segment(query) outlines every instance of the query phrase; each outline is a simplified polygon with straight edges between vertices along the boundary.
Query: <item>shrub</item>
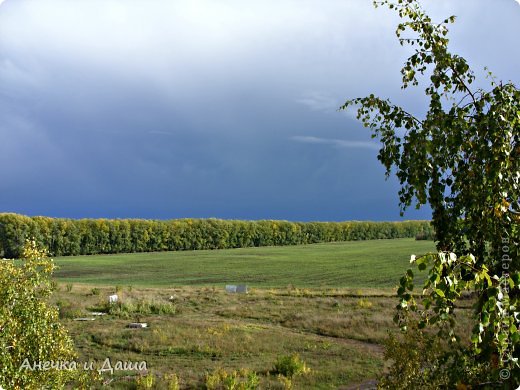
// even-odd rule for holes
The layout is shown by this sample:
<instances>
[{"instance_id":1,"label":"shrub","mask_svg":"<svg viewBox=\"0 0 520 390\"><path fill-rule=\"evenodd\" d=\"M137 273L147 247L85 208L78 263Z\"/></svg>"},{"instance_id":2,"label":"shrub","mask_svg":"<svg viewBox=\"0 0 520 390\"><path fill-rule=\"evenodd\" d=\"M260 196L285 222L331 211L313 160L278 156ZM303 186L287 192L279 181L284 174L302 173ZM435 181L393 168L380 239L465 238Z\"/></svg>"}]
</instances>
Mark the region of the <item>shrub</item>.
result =
<instances>
[{"instance_id":1,"label":"shrub","mask_svg":"<svg viewBox=\"0 0 520 390\"><path fill-rule=\"evenodd\" d=\"M179 390L180 388L179 379L177 375L175 374L166 374L164 378L166 381L168 390Z\"/></svg>"},{"instance_id":2,"label":"shrub","mask_svg":"<svg viewBox=\"0 0 520 390\"><path fill-rule=\"evenodd\" d=\"M357 305L360 308L367 308L367 309L372 307L372 302L367 299L364 299L362 298L358 300Z\"/></svg>"},{"instance_id":3,"label":"shrub","mask_svg":"<svg viewBox=\"0 0 520 390\"><path fill-rule=\"evenodd\" d=\"M310 372L310 368L308 368L305 362L303 362L298 354L294 354L292 355L288 355L282 356L278 358L274 365L274 372L282 375L288 378L292 378L297 375L305 374Z\"/></svg>"},{"instance_id":4,"label":"shrub","mask_svg":"<svg viewBox=\"0 0 520 390\"><path fill-rule=\"evenodd\" d=\"M222 389L229 390L254 390L258 388L259 384L259 379L256 372L245 369L240 369L242 370L228 372L223 369L218 369L213 372L206 374L205 387L209 390L218 390Z\"/></svg>"},{"instance_id":5,"label":"shrub","mask_svg":"<svg viewBox=\"0 0 520 390\"><path fill-rule=\"evenodd\" d=\"M149 374L142 375L138 375L136 378L136 382L137 388L138 390L145 389L152 389L155 381L155 376L151 373L147 373Z\"/></svg>"},{"instance_id":6,"label":"shrub","mask_svg":"<svg viewBox=\"0 0 520 390\"><path fill-rule=\"evenodd\" d=\"M77 370L34 369L39 362L73 361L76 357L73 347L73 343L66 330L58 321L59 316L57 308L49 305L46 300L52 293L50 278L55 267L53 261L47 257L45 251L39 249L35 241L27 241L22 251L23 262L18 266L13 260L0 260L0 332L0 386L9 389L39 389L43 388L62 389L69 383L74 382L76 387L87 386L87 375Z\"/></svg>"}]
</instances>

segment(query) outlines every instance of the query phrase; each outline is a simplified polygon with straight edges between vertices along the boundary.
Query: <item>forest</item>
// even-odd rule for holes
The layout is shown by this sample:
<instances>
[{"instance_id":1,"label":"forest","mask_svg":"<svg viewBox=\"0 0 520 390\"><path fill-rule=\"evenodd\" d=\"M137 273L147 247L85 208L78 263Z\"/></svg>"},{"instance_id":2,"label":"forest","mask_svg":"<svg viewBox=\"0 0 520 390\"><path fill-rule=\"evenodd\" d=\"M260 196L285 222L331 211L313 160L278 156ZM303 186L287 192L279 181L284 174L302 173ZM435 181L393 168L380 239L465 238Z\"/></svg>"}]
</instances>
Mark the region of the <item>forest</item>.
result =
<instances>
[{"instance_id":1,"label":"forest","mask_svg":"<svg viewBox=\"0 0 520 390\"><path fill-rule=\"evenodd\" d=\"M140 219L66 219L37 216L31 217L10 213L1 213L0 218L0 256L8 258L19 258L26 239L33 239L45 247L52 256L65 256L186 250L243 248L247 247L278 246L361 240L415 237L424 239L433 237L433 230L429 221L373 222L358 221L336 222L294 222L271 220L252 221L209 219L148 220Z\"/></svg>"}]
</instances>

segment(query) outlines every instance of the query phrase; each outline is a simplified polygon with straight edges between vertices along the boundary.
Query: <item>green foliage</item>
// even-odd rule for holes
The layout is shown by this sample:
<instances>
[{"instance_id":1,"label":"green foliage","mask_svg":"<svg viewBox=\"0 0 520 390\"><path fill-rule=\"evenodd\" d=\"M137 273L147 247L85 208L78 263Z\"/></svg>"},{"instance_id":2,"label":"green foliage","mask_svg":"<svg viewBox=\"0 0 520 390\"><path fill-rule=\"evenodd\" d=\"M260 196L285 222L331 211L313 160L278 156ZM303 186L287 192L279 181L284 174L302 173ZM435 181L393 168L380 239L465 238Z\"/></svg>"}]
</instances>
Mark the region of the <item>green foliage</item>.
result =
<instances>
[{"instance_id":1,"label":"green foliage","mask_svg":"<svg viewBox=\"0 0 520 390\"><path fill-rule=\"evenodd\" d=\"M381 378L378 384L380 389L406 389L412 390L417 389L461 388L472 383L478 383L482 377L493 378L492 369L490 364L476 362L474 356L465 349L453 349L439 337L421 331L414 323L404 337L389 336L385 346L385 359L393 363L388 373ZM497 376L494 380L498 380Z\"/></svg>"},{"instance_id":2,"label":"green foliage","mask_svg":"<svg viewBox=\"0 0 520 390\"><path fill-rule=\"evenodd\" d=\"M290 379L294 377L294 376L306 374L310 372L310 368L306 364L300 357L297 353L292 355L288 355L282 356L278 358L274 365L274 372L278 374L282 375Z\"/></svg>"},{"instance_id":3,"label":"green foliage","mask_svg":"<svg viewBox=\"0 0 520 390\"><path fill-rule=\"evenodd\" d=\"M420 118L387 100L372 95L347 101L342 108L358 105L357 116L383 143L377 158L385 165L387 177L394 166L402 187L399 193L402 212L415 202L417 208L428 203L433 211L432 223L438 252L412 258L412 262L422 271L429 270L422 292L422 301L418 304L412 294L414 275L411 269L401 279L398 293L400 301L395 319L404 330L416 320L420 329L433 325L437 330L437 335L451 342L451 369L455 370L461 359L455 358L459 352L476 358L463 361L472 367L491 364L494 372L473 379L472 385L495 380L500 370L510 372L509 384L520 384L520 337L518 330L520 319L518 312L520 289L519 229L520 215L520 90L512 83L496 83L489 72L490 89L472 88L475 77L466 60L448 50L447 25L454 22L455 17L449 17L440 23L434 23L415 0L400 0L392 2L386 0L374 2L395 10L403 20L397 27L396 34L402 44L415 46L414 52L407 60L401 71L403 88L419 85L418 76L429 74L429 83L424 92L430 101L427 113ZM471 347L467 347L470 340L461 341L455 333L457 302L465 290L474 290L478 296ZM414 375L422 375L420 370Z\"/></svg>"},{"instance_id":4,"label":"green foliage","mask_svg":"<svg viewBox=\"0 0 520 390\"><path fill-rule=\"evenodd\" d=\"M373 304L372 303L370 300L361 298L361 299L358 300L357 305L358 307L363 309L367 309L371 308Z\"/></svg>"},{"instance_id":5,"label":"green foliage","mask_svg":"<svg viewBox=\"0 0 520 390\"><path fill-rule=\"evenodd\" d=\"M0 255L18 258L25 238L33 237L50 251L54 256L167 251L210 249L224 249L248 247L294 245L344 241L414 237L419 233L433 234L429 221L377 222L311 222L307 223L282 221L232 221L212 219L186 219L166 221L140 220L82 220L56 219L44 217L28 217L15 214L0 213Z\"/></svg>"},{"instance_id":6,"label":"green foliage","mask_svg":"<svg viewBox=\"0 0 520 390\"><path fill-rule=\"evenodd\" d=\"M206 375L205 385L207 390L254 390L258 388L259 384L259 379L256 372L245 369L229 372L223 369L218 369L213 372Z\"/></svg>"},{"instance_id":7,"label":"green foliage","mask_svg":"<svg viewBox=\"0 0 520 390\"><path fill-rule=\"evenodd\" d=\"M180 389L179 378L177 375L178 374L172 373L174 374L167 374L165 375L165 379L167 383L167 386L168 390L178 390Z\"/></svg>"},{"instance_id":8,"label":"green foliage","mask_svg":"<svg viewBox=\"0 0 520 390\"><path fill-rule=\"evenodd\" d=\"M152 389L154 385L155 381L155 376L151 373L146 373L148 374L138 375L135 380L137 387L138 390Z\"/></svg>"},{"instance_id":9,"label":"green foliage","mask_svg":"<svg viewBox=\"0 0 520 390\"><path fill-rule=\"evenodd\" d=\"M78 370L67 370L52 366L46 370L44 362L72 362L75 357L72 341L64 327L58 322L58 309L48 305L46 301L52 291L50 278L55 267L52 260L47 257L45 252L39 249L34 241L27 241L21 254L23 261L19 266L13 260L0 260L0 387L11 389L39 389L44 387L62 390L68 382L75 380L78 387L86 385L86 377L80 374Z\"/></svg>"}]
</instances>

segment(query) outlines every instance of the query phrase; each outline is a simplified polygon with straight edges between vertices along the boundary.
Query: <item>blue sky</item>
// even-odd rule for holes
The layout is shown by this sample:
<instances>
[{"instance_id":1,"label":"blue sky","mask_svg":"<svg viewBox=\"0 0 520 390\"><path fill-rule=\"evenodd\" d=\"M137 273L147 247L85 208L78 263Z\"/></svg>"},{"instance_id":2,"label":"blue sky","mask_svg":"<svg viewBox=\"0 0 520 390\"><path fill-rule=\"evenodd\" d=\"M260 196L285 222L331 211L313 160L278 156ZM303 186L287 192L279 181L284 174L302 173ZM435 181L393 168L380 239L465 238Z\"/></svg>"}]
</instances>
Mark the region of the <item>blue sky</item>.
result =
<instances>
[{"instance_id":1,"label":"blue sky","mask_svg":"<svg viewBox=\"0 0 520 390\"><path fill-rule=\"evenodd\" d=\"M401 91L399 70L410 50L399 46L394 35L397 18L385 8L374 9L369 0L286 0L282 1L196 0L175 1L147 0L7 0L0 4L0 211L63 217L157 218L210 217L233 219L341 220L399 220L398 183L394 178L385 181L384 170L376 158L378 145L349 112L336 111L346 99L372 93L389 98L419 114L427 104L420 89ZM452 50L464 56L479 75L487 65L498 78L519 83L520 5L514 0L435 0L423 4L438 21L454 13L459 19L451 28ZM406 212L406 219L430 218L429 209Z\"/></svg>"}]
</instances>

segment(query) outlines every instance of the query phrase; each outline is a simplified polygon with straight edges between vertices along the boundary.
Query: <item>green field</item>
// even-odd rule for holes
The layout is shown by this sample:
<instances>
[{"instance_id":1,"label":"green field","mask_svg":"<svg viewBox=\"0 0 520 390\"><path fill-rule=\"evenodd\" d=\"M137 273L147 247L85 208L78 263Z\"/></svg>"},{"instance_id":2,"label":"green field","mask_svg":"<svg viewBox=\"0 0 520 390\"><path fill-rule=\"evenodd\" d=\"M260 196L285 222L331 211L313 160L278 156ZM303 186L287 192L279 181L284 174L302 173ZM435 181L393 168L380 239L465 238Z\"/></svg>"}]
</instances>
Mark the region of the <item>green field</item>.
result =
<instances>
[{"instance_id":1,"label":"green field","mask_svg":"<svg viewBox=\"0 0 520 390\"><path fill-rule=\"evenodd\" d=\"M289 285L310 288L332 287L371 288L394 287L408 266L411 254L421 254L435 249L432 241L417 241L413 239L396 239L389 240L353 241L347 242L280 247L265 247L222 250L209 250L177 252L164 252L67 257L55 258L56 263L60 268L55 275L59 281L105 285L138 286L158 287L165 286L208 286L241 283L256 287L285 287Z\"/></svg>"},{"instance_id":2,"label":"green field","mask_svg":"<svg viewBox=\"0 0 520 390\"><path fill-rule=\"evenodd\" d=\"M298 354L310 369L308 374L294 376L290 381L293 389L345 389L372 388L378 376L384 371L383 344L389 332L397 335L398 329L392 320L397 302L394 289L403 273L409 266L409 256L435 250L432 241L398 240L362 241L282 247L268 247L207 251L146 253L58 258L57 288L52 300L59 308L62 323L68 328L75 344L79 360L101 362L108 358L113 361L146 361L148 372L127 371L101 374L107 386L98 388L136 389L136 382L141 375L154 376L154 389L166 389L171 383L171 375L177 375L181 389L224 389L232 387L210 385L220 375L237 376L236 381L246 380L244 370L254 371L258 377L260 389L290 389L275 370L275 363L280 357ZM470 300L459 310L461 322L460 335L467 337ZM230 294L225 292L224 284L245 283L251 288L248 294ZM141 330L127 328L128 323L136 321L148 323L149 327ZM93 311L106 313L92 321L75 321L79 317L90 317ZM108 295L115 293L120 297L118 304L110 305L107 301Z\"/></svg>"}]
</instances>

